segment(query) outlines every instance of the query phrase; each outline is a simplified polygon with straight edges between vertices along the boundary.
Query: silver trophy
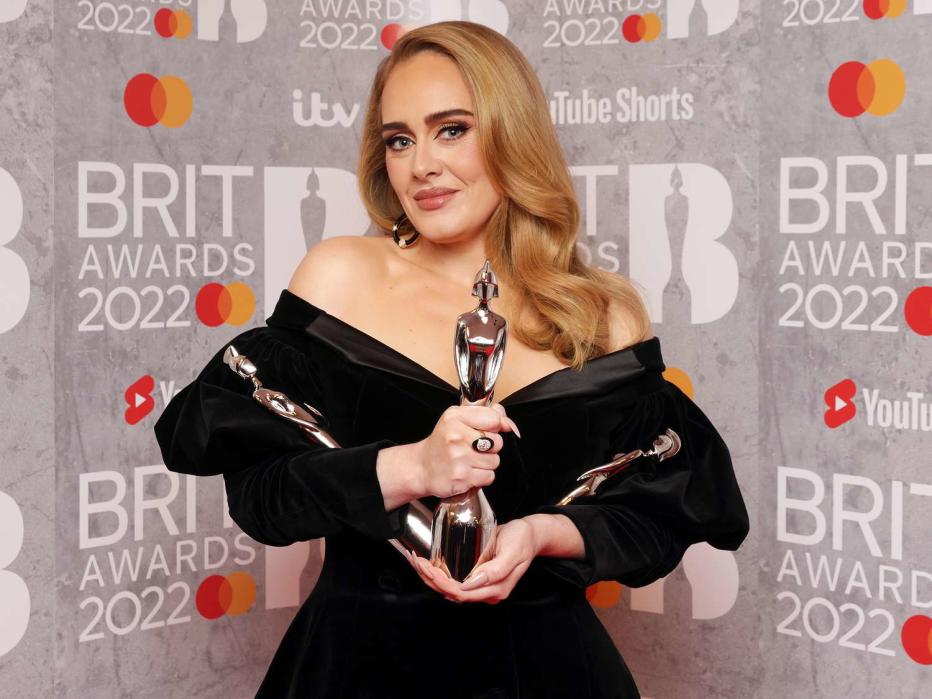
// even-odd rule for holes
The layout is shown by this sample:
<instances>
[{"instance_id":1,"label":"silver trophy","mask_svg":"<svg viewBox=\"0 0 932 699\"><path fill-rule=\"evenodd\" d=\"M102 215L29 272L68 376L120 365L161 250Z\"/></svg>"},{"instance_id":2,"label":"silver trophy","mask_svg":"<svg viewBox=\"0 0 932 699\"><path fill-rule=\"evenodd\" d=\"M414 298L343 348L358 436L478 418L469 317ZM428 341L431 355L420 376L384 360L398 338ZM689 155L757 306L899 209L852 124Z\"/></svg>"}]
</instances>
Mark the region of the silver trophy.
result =
<instances>
[{"instance_id":1,"label":"silver trophy","mask_svg":"<svg viewBox=\"0 0 932 699\"><path fill-rule=\"evenodd\" d=\"M323 417L317 409L306 403L302 405L296 403L283 393L263 387L257 375L257 366L247 357L239 353L233 345L229 345L224 352L223 360L237 375L252 382L254 390L252 396L269 411L297 425L308 437L311 441L327 448L340 448L338 442L328 433L320 427L317 419ZM416 499L410 503L406 514L402 532L397 539L390 539L389 541L399 552L413 551L423 558L428 558L431 554L431 540L432 512L422 503Z\"/></svg>"},{"instance_id":2,"label":"silver trophy","mask_svg":"<svg viewBox=\"0 0 932 699\"><path fill-rule=\"evenodd\" d=\"M492 401L494 386L499 374L504 356L507 333L507 321L489 308L490 299L498 296L498 281L487 260L475 278L472 294L480 299L476 309L458 316L454 340L454 360L460 384L460 405L477 405L488 406ZM492 541L496 523L494 513L481 488L473 488L465 492L443 499L434 512L432 533L431 563L447 571L452 578L462 582L484 557Z\"/></svg>"},{"instance_id":3,"label":"silver trophy","mask_svg":"<svg viewBox=\"0 0 932 699\"><path fill-rule=\"evenodd\" d=\"M651 449L644 451L639 449L625 453L616 454L612 461L584 472L576 480L582 484L561 499L556 505L565 505L582 496L593 495L597 490L607 479L628 468L635 459L646 457L655 457L661 462L677 454L682 444L679 435L673 430L668 428L664 434L660 435L653 441Z\"/></svg>"}]
</instances>

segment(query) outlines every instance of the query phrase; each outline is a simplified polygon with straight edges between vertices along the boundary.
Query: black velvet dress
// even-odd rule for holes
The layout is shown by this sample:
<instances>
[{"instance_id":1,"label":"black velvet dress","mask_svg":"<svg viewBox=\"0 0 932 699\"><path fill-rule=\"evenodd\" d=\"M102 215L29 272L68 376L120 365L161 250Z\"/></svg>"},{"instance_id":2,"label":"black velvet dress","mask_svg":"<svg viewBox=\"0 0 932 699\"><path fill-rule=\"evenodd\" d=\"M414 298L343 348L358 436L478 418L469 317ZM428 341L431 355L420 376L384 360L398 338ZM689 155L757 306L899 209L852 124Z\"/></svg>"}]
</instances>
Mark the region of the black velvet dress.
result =
<instances>
[{"instance_id":1,"label":"black velvet dress","mask_svg":"<svg viewBox=\"0 0 932 699\"><path fill-rule=\"evenodd\" d=\"M725 444L701 410L664 377L658 338L590 360L580 373L568 367L544 377L500 401L523 432L521 440L506 432L496 479L485 491L500 523L536 512L565 514L576 524L585 542L586 560L536 558L508 599L496 605L450 602L425 586L401 555L384 540L397 535L402 509L386 512L375 470L377 452L383 447L422 440L431 432L443 409L458 403L458 389L386 345L285 290L266 326L243 333L232 342L257 365L263 384L316 407L327 417L326 428L345 448L333 451L310 443L299 429L265 410L250 397L251 387L222 364L222 349L168 405L155 428L166 466L176 472L224 476L231 517L256 541L276 546L326 536L326 555L319 581L289 628L257 693L260 697L361 698L418 697L608 699L640 696L630 673L584 596L587 585L610 578L629 586L643 586L672 571L690 544L704 540L719 548L735 550L748 532L748 518ZM645 448L668 427L678 431L684 444L679 454L659 464L645 458L589 496L562 507L551 506L576 485L575 476L623 451Z\"/></svg>"}]
</instances>

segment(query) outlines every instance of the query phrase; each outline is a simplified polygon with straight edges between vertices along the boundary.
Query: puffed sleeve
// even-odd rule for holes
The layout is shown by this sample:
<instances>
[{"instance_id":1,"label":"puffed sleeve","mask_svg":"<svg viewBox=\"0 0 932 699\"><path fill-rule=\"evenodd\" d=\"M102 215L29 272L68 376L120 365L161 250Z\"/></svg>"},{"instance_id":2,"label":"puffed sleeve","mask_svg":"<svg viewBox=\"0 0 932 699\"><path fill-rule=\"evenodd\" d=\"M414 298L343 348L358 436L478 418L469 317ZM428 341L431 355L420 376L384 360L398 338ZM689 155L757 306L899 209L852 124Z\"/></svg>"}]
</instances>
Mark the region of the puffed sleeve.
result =
<instances>
[{"instance_id":1,"label":"puffed sleeve","mask_svg":"<svg viewBox=\"0 0 932 699\"><path fill-rule=\"evenodd\" d=\"M234 374L222 361L224 347L208 363L195 380L173 398L155 425L155 433L167 468L180 473L224 476L230 515L241 529L259 542L272 545L287 545L296 541L328 536L350 529L374 538L390 538L399 532L405 506L387 513L375 468L378 451L395 443L385 440L333 450L311 442L298 427L273 414L251 397L252 385ZM290 337L294 330L264 327L244 332L230 343L254 362L264 386L283 392L296 402L307 402L328 416L341 397L332 395L327 406L313 357Z\"/></svg>"},{"instance_id":2,"label":"puffed sleeve","mask_svg":"<svg viewBox=\"0 0 932 699\"><path fill-rule=\"evenodd\" d=\"M670 427L680 435L683 446L677 455L657 464L656 459L641 459L604 483L594 495L582 497L564 506L546 506L540 512L566 515L578 529L585 543L585 559L544 559L544 565L561 578L580 587L604 580L615 580L629 587L642 587L672 572L690 545L704 541L719 549L736 550L748 533L749 519L734 473L729 450L714 426L697 406L675 386L665 382L664 387L644 397L628 411L611 435L612 449L606 461L616 453L649 448L654 438Z\"/></svg>"}]
</instances>

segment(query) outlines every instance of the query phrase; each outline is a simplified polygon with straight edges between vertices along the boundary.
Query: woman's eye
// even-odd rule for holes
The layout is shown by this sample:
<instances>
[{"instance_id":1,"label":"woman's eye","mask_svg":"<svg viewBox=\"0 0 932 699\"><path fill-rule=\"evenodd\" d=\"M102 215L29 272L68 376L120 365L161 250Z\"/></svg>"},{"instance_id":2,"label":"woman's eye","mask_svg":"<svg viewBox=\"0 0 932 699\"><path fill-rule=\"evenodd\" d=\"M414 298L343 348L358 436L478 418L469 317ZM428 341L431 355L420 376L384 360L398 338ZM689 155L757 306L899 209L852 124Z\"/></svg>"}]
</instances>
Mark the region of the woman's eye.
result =
<instances>
[{"instance_id":1,"label":"woman's eye","mask_svg":"<svg viewBox=\"0 0 932 699\"><path fill-rule=\"evenodd\" d=\"M392 150L400 150L406 147L410 143L410 139L406 137L402 136L395 136L390 138L385 141L387 147Z\"/></svg>"},{"instance_id":2,"label":"woman's eye","mask_svg":"<svg viewBox=\"0 0 932 699\"><path fill-rule=\"evenodd\" d=\"M440 133L445 133L451 136L450 140L456 139L462 136L469 128L463 124L448 124L440 128Z\"/></svg>"}]
</instances>

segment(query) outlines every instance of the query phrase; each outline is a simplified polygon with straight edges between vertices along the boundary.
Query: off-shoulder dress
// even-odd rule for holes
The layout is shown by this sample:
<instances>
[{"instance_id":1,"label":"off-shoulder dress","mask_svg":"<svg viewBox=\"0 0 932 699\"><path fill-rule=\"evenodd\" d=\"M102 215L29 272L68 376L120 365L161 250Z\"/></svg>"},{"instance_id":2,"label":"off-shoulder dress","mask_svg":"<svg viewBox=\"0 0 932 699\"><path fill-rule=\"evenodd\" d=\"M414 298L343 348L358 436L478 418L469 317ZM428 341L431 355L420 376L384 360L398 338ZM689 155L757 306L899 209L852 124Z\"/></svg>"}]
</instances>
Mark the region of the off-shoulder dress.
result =
<instances>
[{"instance_id":1,"label":"off-shoulder dress","mask_svg":"<svg viewBox=\"0 0 932 699\"><path fill-rule=\"evenodd\" d=\"M326 537L326 554L318 583L291 623L258 690L257 697L363 698L418 697L621 699L640 695L614 643L585 599L585 587L602 580L616 580L627 586L643 586L671 572L689 545L702 541L734 551L748 533L748 517L725 442L701 410L664 376L658 338L589 360L581 372L568 367L541 378L500 401L523 432L521 440L506 432L496 479L485 491L500 523L534 513L563 513L573 521L585 541L585 560L536 558L507 600L497 604L453 604L425 586L403 558L385 540L397 535L404 507L386 512L374 466L380 448L421 440L431 432L443 409L458 402L458 389L403 354L286 290L265 326L244 332L231 342L257 365L262 383L318 408L343 449L331 450L312 444L299 429L265 410L250 397L250 386L222 364L222 347L196 378L172 400L154 427L167 468L184 474L223 475L232 519L251 537L270 546ZM575 486L575 476L623 451L647 448L667 427L676 430L684 442L678 455L661 463L646 459L609 481L595 494L561 507L552 505Z\"/></svg>"}]
</instances>

